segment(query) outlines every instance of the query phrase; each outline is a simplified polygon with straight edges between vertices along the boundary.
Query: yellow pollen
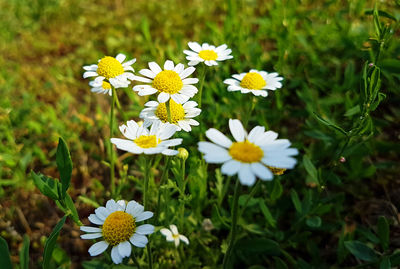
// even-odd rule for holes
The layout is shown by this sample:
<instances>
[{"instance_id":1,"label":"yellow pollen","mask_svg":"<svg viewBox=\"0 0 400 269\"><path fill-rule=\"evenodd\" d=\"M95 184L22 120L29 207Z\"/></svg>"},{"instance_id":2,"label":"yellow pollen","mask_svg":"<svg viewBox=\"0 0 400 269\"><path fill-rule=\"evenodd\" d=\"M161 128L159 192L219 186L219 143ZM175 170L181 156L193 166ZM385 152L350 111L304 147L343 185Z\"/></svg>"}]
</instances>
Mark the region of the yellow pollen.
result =
<instances>
[{"instance_id":1,"label":"yellow pollen","mask_svg":"<svg viewBox=\"0 0 400 269\"><path fill-rule=\"evenodd\" d=\"M199 52L199 57L205 60L215 60L219 57L218 56L216 52L212 50L203 50Z\"/></svg>"},{"instance_id":2,"label":"yellow pollen","mask_svg":"<svg viewBox=\"0 0 400 269\"><path fill-rule=\"evenodd\" d=\"M103 81L102 84L102 88L106 90L112 89L111 88L111 87L110 83L109 83L105 81Z\"/></svg>"},{"instance_id":3,"label":"yellow pollen","mask_svg":"<svg viewBox=\"0 0 400 269\"><path fill-rule=\"evenodd\" d=\"M178 239L179 238L179 234L174 234L171 236L175 239Z\"/></svg>"},{"instance_id":4,"label":"yellow pollen","mask_svg":"<svg viewBox=\"0 0 400 269\"><path fill-rule=\"evenodd\" d=\"M141 136L135 139L134 141L139 147L144 148L152 148L157 146L161 141L161 139L157 138L156 135L141 135Z\"/></svg>"},{"instance_id":5,"label":"yellow pollen","mask_svg":"<svg viewBox=\"0 0 400 269\"><path fill-rule=\"evenodd\" d=\"M168 114L165 103L160 103L157 108L155 112L155 115L163 122L169 122L173 124L177 123L185 118L185 113L184 109L182 105L177 103L171 99L169 101L169 105L170 121L168 121Z\"/></svg>"},{"instance_id":6,"label":"yellow pollen","mask_svg":"<svg viewBox=\"0 0 400 269\"><path fill-rule=\"evenodd\" d=\"M254 72L250 72L245 75L240 83L240 86L247 89L258 90L259 90L266 86L267 85L265 80L264 79L260 74Z\"/></svg>"},{"instance_id":7,"label":"yellow pollen","mask_svg":"<svg viewBox=\"0 0 400 269\"><path fill-rule=\"evenodd\" d=\"M105 56L99 61L97 71L96 71L99 75L104 77L107 79L114 78L124 73L124 69L122 65L118 60L113 57L107 56Z\"/></svg>"},{"instance_id":8,"label":"yellow pollen","mask_svg":"<svg viewBox=\"0 0 400 269\"><path fill-rule=\"evenodd\" d=\"M102 233L104 240L108 243L113 246L118 245L119 243L127 241L134 234L136 227L135 220L130 214L121 211L117 211L110 214L106 219L102 227Z\"/></svg>"},{"instance_id":9,"label":"yellow pollen","mask_svg":"<svg viewBox=\"0 0 400 269\"><path fill-rule=\"evenodd\" d=\"M258 146L246 140L243 142L234 142L229 149L229 153L232 157L234 159L241 162L248 163L259 162L262 158L264 155L263 150Z\"/></svg>"},{"instance_id":10,"label":"yellow pollen","mask_svg":"<svg viewBox=\"0 0 400 269\"><path fill-rule=\"evenodd\" d=\"M282 168L278 168L269 166L267 166L270 171L275 175L280 175L284 174L284 173L287 169Z\"/></svg>"},{"instance_id":11,"label":"yellow pollen","mask_svg":"<svg viewBox=\"0 0 400 269\"><path fill-rule=\"evenodd\" d=\"M179 75L175 71L169 70L164 70L157 74L153 81L152 86L156 89L161 92L165 92L171 94L177 93L178 92L182 89L183 85L183 83Z\"/></svg>"}]
</instances>

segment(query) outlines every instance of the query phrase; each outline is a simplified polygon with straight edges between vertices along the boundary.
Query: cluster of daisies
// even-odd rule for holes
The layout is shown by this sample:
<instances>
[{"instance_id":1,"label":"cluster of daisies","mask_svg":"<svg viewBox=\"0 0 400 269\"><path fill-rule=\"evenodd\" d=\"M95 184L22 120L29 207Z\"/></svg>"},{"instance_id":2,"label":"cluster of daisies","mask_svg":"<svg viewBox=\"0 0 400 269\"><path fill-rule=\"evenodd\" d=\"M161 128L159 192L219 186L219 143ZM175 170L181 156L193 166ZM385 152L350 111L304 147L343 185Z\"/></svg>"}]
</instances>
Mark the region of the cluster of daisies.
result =
<instances>
[{"instance_id":1,"label":"cluster of daisies","mask_svg":"<svg viewBox=\"0 0 400 269\"><path fill-rule=\"evenodd\" d=\"M106 56L99 60L97 64L85 66L84 78L93 78L89 83L93 92L114 95L117 88L127 88L133 80L137 82L132 89L140 96L157 95L155 99L147 102L139 115L143 122L130 121L118 127L125 139L111 137L111 141L118 149L135 154L162 154L172 156L179 152L172 147L182 144L182 138L172 138L177 131L191 132L193 126L198 126L199 122L193 119L201 113L197 102L191 100L199 90L195 85L199 82L198 78L189 77L196 71L195 65L204 64L206 68L216 65L221 61L232 59L231 50L224 44L218 47L205 43L201 45L195 42L188 42L189 50L184 50L189 67L167 60L162 67L155 62L148 63L148 68L139 71L140 76L135 74L132 66L136 59L126 61L126 56L119 53L116 57ZM221 172L230 176L237 175L242 184L252 186L258 177L263 180L271 180L273 176L281 174L287 169L293 168L297 161L292 157L298 154L297 150L290 147L290 142L285 139L277 139L278 134L272 131L266 131L264 127L256 126L248 133L238 119L229 119L229 126L234 142L218 130L211 128L205 133L210 142L198 142L198 150L204 154L205 161L209 163L222 163ZM145 247L148 241L146 236L154 232L154 226L149 224L137 226L137 222L147 220L153 216L152 212L144 210L143 206L134 201L129 202L109 200L105 207L100 207L95 210L95 214L89 215L89 221L100 226L99 228L82 226L81 230L88 233L80 236L84 239L103 239L92 245L89 250L90 255L95 256L103 252L111 245L111 256L114 263L121 263L124 257L130 256L132 246ZM246 73L235 74L230 78L224 80L228 91L238 91L264 97L268 95L267 90L275 90L282 87L282 79L276 72L270 73L252 69ZM184 236L179 234L176 225L170 225L170 229L163 228L159 231L166 237L167 241L173 241L177 247L181 241L189 245L189 240Z\"/></svg>"}]
</instances>

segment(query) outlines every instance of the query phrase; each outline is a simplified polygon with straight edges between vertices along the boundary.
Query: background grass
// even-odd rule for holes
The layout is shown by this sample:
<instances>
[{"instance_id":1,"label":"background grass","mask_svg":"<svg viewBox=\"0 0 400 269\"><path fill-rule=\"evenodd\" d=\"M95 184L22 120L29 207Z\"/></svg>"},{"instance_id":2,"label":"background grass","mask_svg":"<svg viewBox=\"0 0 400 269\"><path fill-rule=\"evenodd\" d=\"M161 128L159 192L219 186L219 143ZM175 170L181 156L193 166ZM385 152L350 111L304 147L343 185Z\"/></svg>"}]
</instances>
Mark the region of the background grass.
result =
<instances>
[{"instance_id":1,"label":"background grass","mask_svg":"<svg viewBox=\"0 0 400 269\"><path fill-rule=\"evenodd\" d=\"M290 267L299 266L330 267L353 266L360 262L347 252L343 245L344 239L358 239L372 244L368 235L376 230L376 218L383 214L391 224L390 251L400 246L396 236L398 232L399 184L400 121L399 96L400 62L399 22L382 16L382 24L390 24L394 32L391 42L386 43L378 63L382 73L382 91L387 97L373 114L373 136L361 137L341 153L348 160L341 164L335 157L344 143L343 135L321 124L315 117L315 112L349 130L360 113L357 108L361 101L360 84L363 64L367 61L375 62L376 44L371 38L374 34L372 15L365 14L375 6L373 1L255 1L250 0L210 1L151 0L141 1L13 0L0 2L0 140L0 231L9 243L14 261L18 260L17 252L25 232L31 237L31 264L37 265L43 246L43 236L48 236L60 215L51 202L37 192L27 173L32 169L57 178L55 155L58 137L62 136L68 143L74 164L71 194L74 198L82 220L89 214L96 202L101 205L107 198L109 176L107 166L100 161L107 160L104 141L108 136L109 97L91 93L87 80L82 79L82 66L93 63L103 56L122 52L138 60L134 67L137 72L151 61L162 63L167 59L186 63L183 52L189 41L208 42L216 45L226 43L233 51L234 59L223 63L207 74L203 95L203 112L199 119L201 126L182 136L191 156L187 165L188 178L205 180L189 185L188 194L193 194L187 204L188 211L204 203L200 211L187 214L186 232L192 231L193 245L185 249L191 260L186 266L215 265L220 257L211 253L227 249L225 240L220 246L222 238L226 238L228 230L220 220L229 215L229 211L215 212L216 199L203 202L217 190L223 180L216 166L210 166L208 176L197 160L200 155L195 148L199 135L212 126L226 132L228 118L242 118L251 96L227 92L223 80L232 74L247 71L252 68L279 72L285 79L283 88L258 101L248 126L264 125L290 140L301 151L298 168L273 182L264 184L256 193L261 200L251 201L241 221L243 246L257 249L257 242L263 246L268 241L250 241L255 238L277 242L283 252L277 253L262 248L254 252L241 248L236 251L236 262L242 266L259 265L278 267L283 262ZM58 263L67 266L89 259L86 245L80 240L77 227L70 222L61 237ZM117 113L117 124L137 118L146 100L137 96L131 89L117 91L124 111ZM132 164L129 169L130 179L140 185L140 159L122 156L118 165ZM378 2L378 8L400 19L399 4L394 1ZM309 160L316 167L319 184L313 184L303 164ZM206 217L212 219L216 230L208 233L201 228L201 220ZM296 212L293 202L293 189L302 201L303 212ZM265 210L260 214L259 203L267 204L274 222L269 222ZM130 198L141 197L131 188L122 193ZM316 216L323 224L315 227ZM248 188L243 188L243 194L249 193ZM159 253L164 258L171 254Z\"/></svg>"}]
</instances>

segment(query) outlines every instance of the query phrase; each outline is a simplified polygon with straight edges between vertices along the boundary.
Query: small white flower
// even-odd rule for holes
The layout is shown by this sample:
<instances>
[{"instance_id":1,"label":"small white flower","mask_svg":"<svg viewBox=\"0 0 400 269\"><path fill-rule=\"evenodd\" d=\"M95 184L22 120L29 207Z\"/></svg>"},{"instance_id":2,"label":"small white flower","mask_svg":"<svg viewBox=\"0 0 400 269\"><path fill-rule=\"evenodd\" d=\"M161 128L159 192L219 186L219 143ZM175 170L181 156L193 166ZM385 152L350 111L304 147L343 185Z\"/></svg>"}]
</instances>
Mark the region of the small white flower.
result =
<instances>
[{"instance_id":1,"label":"small white flower","mask_svg":"<svg viewBox=\"0 0 400 269\"><path fill-rule=\"evenodd\" d=\"M167 105L166 103L160 103L156 101L150 101L145 104L146 108L142 110L139 117L145 120L145 125L149 124L146 122L152 123L156 121L168 122L177 126L177 131L180 131L182 129L187 132L191 132L191 125L196 126L200 125L196 120L192 119L197 116L201 113L201 109L195 107L198 105L195 101L189 101L182 104L177 103L171 99L168 104L169 108L170 118L168 118Z\"/></svg>"},{"instance_id":2,"label":"small white flower","mask_svg":"<svg viewBox=\"0 0 400 269\"><path fill-rule=\"evenodd\" d=\"M130 83L134 76L133 74L134 70L131 65L137 60L133 59L124 63L123 63L126 58L126 55L119 53L115 58L110 56L106 56L99 60L97 65L95 64L82 67L87 71L83 73L83 78L96 77L94 80L95 84L90 86L99 87L104 80L108 82L116 88L127 87Z\"/></svg>"},{"instance_id":3,"label":"small white flower","mask_svg":"<svg viewBox=\"0 0 400 269\"><path fill-rule=\"evenodd\" d=\"M187 101L197 93L198 89L190 84L196 84L199 80L196 78L186 78L189 76L195 71L195 67L189 67L185 69L183 64L180 63L175 66L173 62L169 60L167 60L164 65L164 71L156 62L149 62L149 69L143 69L138 72L145 77L134 76L134 80L140 81L145 83L149 83L151 85L137 85L133 87L133 90L138 92L140 96L150 95L158 92L159 93L157 98L160 103L166 103L171 97L176 103L181 104Z\"/></svg>"},{"instance_id":4,"label":"small white flower","mask_svg":"<svg viewBox=\"0 0 400 269\"><path fill-rule=\"evenodd\" d=\"M218 65L217 61L222 61L233 58L233 56L229 54L232 52L231 49L228 49L226 44L221 45L216 47L207 43L200 44L196 42L189 42L188 45L191 50L184 50L184 52L187 56L186 59L190 61L187 65L193 66L198 64L201 62L203 62L208 66Z\"/></svg>"},{"instance_id":5,"label":"small white flower","mask_svg":"<svg viewBox=\"0 0 400 269\"><path fill-rule=\"evenodd\" d=\"M234 79L230 78L224 80L224 83L229 85L228 87L228 91L241 91L241 93L247 93L251 92L256 96L266 97L268 94L267 90L275 90L282 87L282 82L283 78L278 76L278 73L274 72L275 73L268 73L264 71L260 71L252 69L247 73L236 74L232 76Z\"/></svg>"},{"instance_id":6,"label":"small white flower","mask_svg":"<svg viewBox=\"0 0 400 269\"><path fill-rule=\"evenodd\" d=\"M100 94L109 94L111 97L112 95L112 90L111 86L108 82L104 81L90 81L89 84L92 88L91 91Z\"/></svg>"},{"instance_id":7,"label":"small white flower","mask_svg":"<svg viewBox=\"0 0 400 269\"><path fill-rule=\"evenodd\" d=\"M173 136L177 129L175 125L158 121L153 123L149 131L144 124L140 125L132 120L125 125L121 125L120 128L121 133L128 139L111 138L111 142L116 145L117 148L135 154L157 154L161 153L165 155L176 155L179 151L169 149L169 147L181 144L182 138L168 139Z\"/></svg>"},{"instance_id":8,"label":"small white flower","mask_svg":"<svg viewBox=\"0 0 400 269\"><path fill-rule=\"evenodd\" d=\"M179 234L177 227L175 225L171 224L170 226L170 230L166 228L162 228L160 231L166 238L167 241L170 242L174 241L176 247L178 247L181 241L188 245L189 243L189 241L187 237L183 235Z\"/></svg>"},{"instance_id":9,"label":"small white flower","mask_svg":"<svg viewBox=\"0 0 400 269\"><path fill-rule=\"evenodd\" d=\"M91 223L101 226L99 227L81 226L80 230L87 233L80 236L83 239L90 239L103 238L103 240L96 243L91 246L88 251L91 256L96 256L102 253L110 246L112 247L111 253L111 257L114 263L117 264L121 263L124 257L129 257L132 250L131 244L140 248L144 248L148 242L146 235L154 233L154 226L149 224L144 224L137 227L137 222L143 221L152 217L153 213L149 211L145 211L143 206L132 200L127 203L122 200L116 202L113 200L108 200L105 207L100 207L95 210L95 214L91 214L88 218Z\"/></svg>"},{"instance_id":10,"label":"small white flower","mask_svg":"<svg viewBox=\"0 0 400 269\"><path fill-rule=\"evenodd\" d=\"M239 120L229 119L229 125L230 131L237 142L233 142L227 137L219 131L213 128L207 130L206 135L213 143L207 142L198 142L199 151L203 153L205 161L209 163L223 163L221 169L221 173L231 176L238 174L239 179L242 184L250 186L254 184L257 177L263 180L272 180L274 173L278 174L284 170L293 168L297 161L291 156L298 155L298 150L294 148L289 148L291 144L287 139L276 139L279 135L272 131L265 132L264 126L255 126L248 135Z\"/></svg>"}]
</instances>

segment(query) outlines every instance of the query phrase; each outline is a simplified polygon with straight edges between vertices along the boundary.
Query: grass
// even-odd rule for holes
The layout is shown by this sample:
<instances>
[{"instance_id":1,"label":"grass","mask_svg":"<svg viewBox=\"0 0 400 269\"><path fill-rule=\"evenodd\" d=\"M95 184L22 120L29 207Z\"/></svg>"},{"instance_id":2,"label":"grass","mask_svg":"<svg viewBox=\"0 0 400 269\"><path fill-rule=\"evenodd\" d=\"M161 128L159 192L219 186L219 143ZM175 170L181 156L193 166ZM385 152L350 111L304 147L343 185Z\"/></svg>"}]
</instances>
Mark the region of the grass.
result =
<instances>
[{"instance_id":1,"label":"grass","mask_svg":"<svg viewBox=\"0 0 400 269\"><path fill-rule=\"evenodd\" d=\"M356 266L361 263L345 245L345 241L360 241L380 252L377 263L382 263L399 248L395 240L398 227L397 210L400 206L398 197L399 127L399 28L400 10L397 2L378 3L378 9L394 16L398 21L380 15L381 26L390 25L394 35L382 48L377 65L381 69L382 91L386 97L372 113L364 134L354 137L346 145L346 135L321 123L316 114L349 132L361 114L360 105L364 101L360 89L364 62L376 62L377 48L373 18L368 12L374 8L374 1L253 1L249 0L207 1L97 1L57 0L41 1L0 1L0 86L3 97L0 101L0 230L10 247L13 261L17 262L23 233L31 237L31 267L38 267L44 244L43 237L49 235L61 216L52 202L39 194L28 174L31 169L58 178L55 162L56 146L60 135L68 142L74 164L71 194L78 209L81 220L85 220L96 204L103 205L110 196L108 166L101 160L107 160L106 143L109 134L108 119L110 100L107 96L91 94L81 66L93 63L104 55L114 56L121 51L137 61L134 67L137 72L151 60L162 64L166 59L186 63L183 52L189 40L227 45L233 50L234 58L208 72L203 92L203 112L197 119L202 124L190 133L180 134L190 155L186 163L187 191L179 194L180 161L172 160L166 189L170 195L160 217L162 226L182 221L179 230L190 236L191 244L183 249L188 258L175 266L182 268L217 268L227 247L230 217L229 211L235 180L222 176L217 165L205 165L197 148L197 141L206 130L213 127L227 133L228 118L244 119L251 96L227 92L223 80L233 74L247 71L251 68L279 72L285 79L283 88L270 94L268 98L258 99L248 126L263 125L279 133L281 138L287 138L300 150L299 163L294 170L258 187L239 220L239 240L234 252L236 266L258 268L286 268L335 268ZM121 198L140 200L143 187L144 158L118 153L118 177L127 187L121 188ZM91 259L87 252L88 244L79 239L79 229L68 220L55 255L56 263L66 268ZM117 91L123 110L118 110L115 127L129 119L137 119L146 99L138 97L131 89ZM167 268L176 264L178 254L166 245L159 233L152 238L161 249L153 250L156 259ZM378 235L378 216L384 216L391 225L389 249L382 249ZM164 160L158 159L152 173L150 204L155 207L157 195L156 184L161 177ZM242 187L239 206L244 207L251 189ZM208 231L201 227L204 219L211 219L215 230ZM171 218L183 202L185 218ZM144 253L138 253L139 262L143 262ZM342 155L347 162L338 161Z\"/></svg>"}]
</instances>

